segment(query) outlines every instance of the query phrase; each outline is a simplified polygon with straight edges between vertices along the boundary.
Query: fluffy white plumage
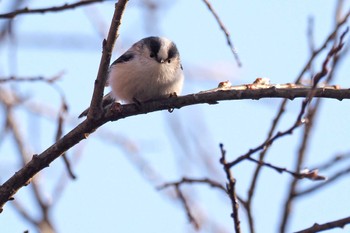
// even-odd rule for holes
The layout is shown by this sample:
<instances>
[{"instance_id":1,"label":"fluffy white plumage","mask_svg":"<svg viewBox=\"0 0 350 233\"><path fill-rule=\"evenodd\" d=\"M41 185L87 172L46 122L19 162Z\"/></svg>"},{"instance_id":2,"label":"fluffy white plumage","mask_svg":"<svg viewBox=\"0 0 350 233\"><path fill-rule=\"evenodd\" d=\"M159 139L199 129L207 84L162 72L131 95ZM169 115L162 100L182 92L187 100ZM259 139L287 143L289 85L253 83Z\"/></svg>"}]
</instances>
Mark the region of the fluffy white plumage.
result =
<instances>
[{"instance_id":1,"label":"fluffy white plumage","mask_svg":"<svg viewBox=\"0 0 350 233\"><path fill-rule=\"evenodd\" d=\"M182 89L184 77L179 54L175 44L169 39L162 37L148 37L141 40L136 43L113 63L110 68L108 82L111 87L113 96L116 100L126 103L131 103L135 101L141 101L139 102L164 98L175 93L179 95Z\"/></svg>"}]
</instances>

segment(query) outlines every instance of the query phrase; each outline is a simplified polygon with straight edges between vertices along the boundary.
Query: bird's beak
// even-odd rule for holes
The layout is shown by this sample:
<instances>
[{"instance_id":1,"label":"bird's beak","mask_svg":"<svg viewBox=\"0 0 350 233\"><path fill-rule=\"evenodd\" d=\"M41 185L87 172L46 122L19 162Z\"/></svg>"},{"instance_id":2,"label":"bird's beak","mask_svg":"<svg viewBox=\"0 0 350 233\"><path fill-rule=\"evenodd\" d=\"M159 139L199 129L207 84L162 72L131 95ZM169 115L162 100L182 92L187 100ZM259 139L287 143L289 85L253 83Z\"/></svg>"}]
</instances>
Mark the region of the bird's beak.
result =
<instances>
[{"instance_id":1,"label":"bird's beak","mask_svg":"<svg viewBox=\"0 0 350 233\"><path fill-rule=\"evenodd\" d=\"M157 56L156 59L160 64L161 62L161 64L165 62L166 59L164 59L164 56Z\"/></svg>"}]
</instances>

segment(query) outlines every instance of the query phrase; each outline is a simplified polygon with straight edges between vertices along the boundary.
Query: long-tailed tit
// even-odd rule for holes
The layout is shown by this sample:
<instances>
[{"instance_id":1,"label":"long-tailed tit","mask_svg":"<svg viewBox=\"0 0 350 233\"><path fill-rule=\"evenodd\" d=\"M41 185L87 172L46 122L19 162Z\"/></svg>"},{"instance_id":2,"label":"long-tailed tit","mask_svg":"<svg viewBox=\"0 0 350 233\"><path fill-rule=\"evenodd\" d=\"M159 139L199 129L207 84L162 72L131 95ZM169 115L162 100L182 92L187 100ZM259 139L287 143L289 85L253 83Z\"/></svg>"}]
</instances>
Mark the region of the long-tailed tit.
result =
<instances>
[{"instance_id":1,"label":"long-tailed tit","mask_svg":"<svg viewBox=\"0 0 350 233\"><path fill-rule=\"evenodd\" d=\"M107 83L111 86L112 92L106 95L105 99L111 97L117 101L121 101L125 103L140 102L159 99L175 94L179 95L182 89L184 77L179 53L175 43L168 39L163 37L147 37L137 42L127 51L111 64L109 71ZM81 117L87 114L86 110L78 117Z\"/></svg>"}]
</instances>

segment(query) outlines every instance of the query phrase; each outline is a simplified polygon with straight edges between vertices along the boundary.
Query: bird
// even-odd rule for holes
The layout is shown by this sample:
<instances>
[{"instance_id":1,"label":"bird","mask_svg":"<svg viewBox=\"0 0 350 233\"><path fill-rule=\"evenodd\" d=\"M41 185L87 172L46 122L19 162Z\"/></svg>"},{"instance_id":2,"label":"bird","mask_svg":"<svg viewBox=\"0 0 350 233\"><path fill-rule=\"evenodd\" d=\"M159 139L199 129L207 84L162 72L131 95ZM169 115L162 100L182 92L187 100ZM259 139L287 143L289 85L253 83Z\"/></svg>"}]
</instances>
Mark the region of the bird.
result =
<instances>
[{"instance_id":1,"label":"bird","mask_svg":"<svg viewBox=\"0 0 350 233\"><path fill-rule=\"evenodd\" d=\"M164 37L151 36L142 39L135 43L123 54L110 65L108 73L107 85L111 86L111 92L104 97L104 102L110 103L112 99L126 104L133 103L140 103L153 100L157 100L172 96L180 95L182 90L184 79L184 75L179 52L175 43L169 39ZM79 117L86 116L88 112L87 108Z\"/></svg>"}]
</instances>

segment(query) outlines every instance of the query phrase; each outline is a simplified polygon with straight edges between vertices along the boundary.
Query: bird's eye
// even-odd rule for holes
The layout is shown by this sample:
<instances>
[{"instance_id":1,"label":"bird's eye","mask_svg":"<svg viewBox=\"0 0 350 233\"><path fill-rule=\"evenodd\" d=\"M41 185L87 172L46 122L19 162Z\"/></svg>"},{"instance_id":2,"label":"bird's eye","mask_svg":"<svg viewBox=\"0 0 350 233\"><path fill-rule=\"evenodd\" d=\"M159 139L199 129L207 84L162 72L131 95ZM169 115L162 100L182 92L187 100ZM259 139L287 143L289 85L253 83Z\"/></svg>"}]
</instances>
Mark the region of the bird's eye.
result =
<instances>
[{"instance_id":1,"label":"bird's eye","mask_svg":"<svg viewBox=\"0 0 350 233\"><path fill-rule=\"evenodd\" d=\"M172 60L168 59L168 63L171 63L171 61Z\"/></svg>"},{"instance_id":2,"label":"bird's eye","mask_svg":"<svg viewBox=\"0 0 350 233\"><path fill-rule=\"evenodd\" d=\"M152 52L150 55L151 58L154 58L155 56L154 52L153 54Z\"/></svg>"}]
</instances>

